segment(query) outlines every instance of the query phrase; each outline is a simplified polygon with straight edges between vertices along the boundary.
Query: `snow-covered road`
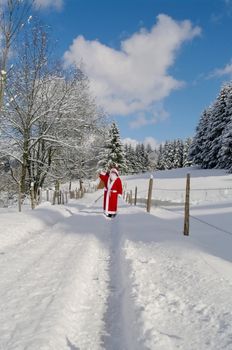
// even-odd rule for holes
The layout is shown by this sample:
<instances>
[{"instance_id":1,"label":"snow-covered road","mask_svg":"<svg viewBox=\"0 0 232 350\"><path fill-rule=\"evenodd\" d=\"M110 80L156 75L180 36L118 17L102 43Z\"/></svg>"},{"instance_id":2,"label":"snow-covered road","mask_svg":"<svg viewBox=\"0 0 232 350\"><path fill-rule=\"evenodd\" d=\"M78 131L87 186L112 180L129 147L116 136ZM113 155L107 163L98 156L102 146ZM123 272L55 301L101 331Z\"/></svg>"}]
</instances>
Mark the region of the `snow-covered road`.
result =
<instances>
[{"instance_id":1,"label":"snow-covered road","mask_svg":"<svg viewBox=\"0 0 232 350\"><path fill-rule=\"evenodd\" d=\"M161 350L177 349L186 350L230 350L232 346L232 277L230 273L232 261L228 246L232 244L232 236L220 236L220 250L211 241L218 233L202 231L201 223L192 224L193 237L181 236L182 220L174 213L165 213L157 208L152 215L146 214L142 208L132 208L121 202L119 215L114 219L106 219L101 213L101 202L93 203L99 195L98 191L78 201L72 201L66 206L56 207L44 204L33 212L0 214L1 225L0 246L0 350L101 350L144 350L148 349ZM225 256L221 255L224 246ZM203 243L200 237L204 234Z\"/></svg>"}]
</instances>

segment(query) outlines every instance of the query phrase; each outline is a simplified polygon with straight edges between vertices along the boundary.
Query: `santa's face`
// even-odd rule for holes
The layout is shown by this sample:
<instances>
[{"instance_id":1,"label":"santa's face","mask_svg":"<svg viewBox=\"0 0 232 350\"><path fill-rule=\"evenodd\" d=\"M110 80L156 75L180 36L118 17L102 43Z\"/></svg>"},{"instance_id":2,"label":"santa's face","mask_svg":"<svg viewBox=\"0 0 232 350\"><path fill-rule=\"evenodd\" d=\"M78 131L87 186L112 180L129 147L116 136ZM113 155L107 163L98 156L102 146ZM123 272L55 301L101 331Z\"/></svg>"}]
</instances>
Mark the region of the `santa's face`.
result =
<instances>
[{"instance_id":1,"label":"santa's face","mask_svg":"<svg viewBox=\"0 0 232 350\"><path fill-rule=\"evenodd\" d=\"M111 181L112 181L116 180L117 176L115 173L111 173L110 176Z\"/></svg>"}]
</instances>

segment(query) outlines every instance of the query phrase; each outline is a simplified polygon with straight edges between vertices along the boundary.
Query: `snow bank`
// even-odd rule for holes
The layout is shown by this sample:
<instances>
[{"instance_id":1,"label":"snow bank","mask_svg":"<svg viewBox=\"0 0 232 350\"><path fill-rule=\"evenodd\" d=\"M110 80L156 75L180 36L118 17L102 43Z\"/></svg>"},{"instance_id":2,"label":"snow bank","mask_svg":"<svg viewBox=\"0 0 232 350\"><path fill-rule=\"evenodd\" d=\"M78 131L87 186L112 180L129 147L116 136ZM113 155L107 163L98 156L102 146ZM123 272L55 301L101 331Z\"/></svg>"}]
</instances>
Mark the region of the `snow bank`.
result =
<instances>
[{"instance_id":1,"label":"snow bank","mask_svg":"<svg viewBox=\"0 0 232 350\"><path fill-rule=\"evenodd\" d=\"M48 227L53 225L57 222L66 217L70 216L70 213L63 207L52 206L49 202L42 204L33 211L27 207L23 207L23 212L19 213L16 208L4 209L0 209L0 249L4 248L11 245L15 245L24 240L26 240L30 237L33 238L34 233L42 232Z\"/></svg>"}]
</instances>

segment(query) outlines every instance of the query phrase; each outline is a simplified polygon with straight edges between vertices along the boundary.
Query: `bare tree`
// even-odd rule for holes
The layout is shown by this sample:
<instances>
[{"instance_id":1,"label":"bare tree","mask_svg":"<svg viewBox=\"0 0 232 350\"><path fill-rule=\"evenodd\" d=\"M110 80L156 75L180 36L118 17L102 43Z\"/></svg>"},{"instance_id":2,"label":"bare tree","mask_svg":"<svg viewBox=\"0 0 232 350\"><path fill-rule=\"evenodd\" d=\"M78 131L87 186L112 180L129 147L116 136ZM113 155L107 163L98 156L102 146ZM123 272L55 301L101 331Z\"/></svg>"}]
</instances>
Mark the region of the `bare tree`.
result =
<instances>
[{"instance_id":1,"label":"bare tree","mask_svg":"<svg viewBox=\"0 0 232 350\"><path fill-rule=\"evenodd\" d=\"M91 147L91 143L86 143L98 128L103 115L97 108L95 102L89 94L88 79L78 69L67 72L62 69L60 65L54 65L50 63L48 37L42 26L34 26L33 30L26 34L22 45L18 52L18 61L15 68L7 81L5 89L7 102L2 111L0 130L1 134L0 139L1 144L0 152L3 156L14 159L17 164L15 168L11 167L11 173L16 182L21 182L21 191L26 194L29 190L30 182L34 183L35 194L37 189L42 186L47 176L60 177L61 173L63 178L67 173L68 165L68 159L77 159L72 156L78 154L78 159L82 160L84 155ZM17 169L20 168L20 175L16 176Z\"/></svg>"},{"instance_id":2,"label":"bare tree","mask_svg":"<svg viewBox=\"0 0 232 350\"><path fill-rule=\"evenodd\" d=\"M1 47L0 56L0 111L2 106L4 93L4 89L8 73L9 73L8 63L11 49L13 45L18 37L24 26L30 19L28 15L34 1L11 0L0 1L0 2L0 49Z\"/></svg>"}]
</instances>

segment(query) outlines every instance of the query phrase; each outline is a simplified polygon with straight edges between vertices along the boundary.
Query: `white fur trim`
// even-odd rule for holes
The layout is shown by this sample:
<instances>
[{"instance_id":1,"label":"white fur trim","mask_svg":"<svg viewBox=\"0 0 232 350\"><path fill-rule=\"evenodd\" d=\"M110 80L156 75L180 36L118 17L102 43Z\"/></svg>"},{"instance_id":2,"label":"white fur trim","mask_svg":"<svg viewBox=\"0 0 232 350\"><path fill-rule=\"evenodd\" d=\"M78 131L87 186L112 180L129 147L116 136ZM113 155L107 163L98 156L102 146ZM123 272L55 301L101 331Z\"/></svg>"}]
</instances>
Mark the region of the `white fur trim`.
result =
<instances>
[{"instance_id":1,"label":"white fur trim","mask_svg":"<svg viewBox=\"0 0 232 350\"><path fill-rule=\"evenodd\" d=\"M109 209L110 196L110 192L112 192L116 193L118 191L114 190L111 190L111 189L113 185L117 179L116 179L112 181L111 182L109 177L107 184L106 202L106 206L105 213L108 214L114 214L117 212L111 212L107 209Z\"/></svg>"},{"instance_id":2,"label":"white fur trim","mask_svg":"<svg viewBox=\"0 0 232 350\"><path fill-rule=\"evenodd\" d=\"M118 177L119 174L117 169L116 168L112 168L110 171L110 175L111 173L115 173Z\"/></svg>"},{"instance_id":3,"label":"white fur trim","mask_svg":"<svg viewBox=\"0 0 232 350\"><path fill-rule=\"evenodd\" d=\"M113 185L116 180L115 178L115 180L111 182L109 177L108 179L107 188L106 199L106 203L105 210L106 214L110 212L108 211L109 205L109 200L111 189Z\"/></svg>"},{"instance_id":4,"label":"white fur trim","mask_svg":"<svg viewBox=\"0 0 232 350\"><path fill-rule=\"evenodd\" d=\"M118 212L114 211L106 211L108 212L105 211L106 214L116 214Z\"/></svg>"}]
</instances>

